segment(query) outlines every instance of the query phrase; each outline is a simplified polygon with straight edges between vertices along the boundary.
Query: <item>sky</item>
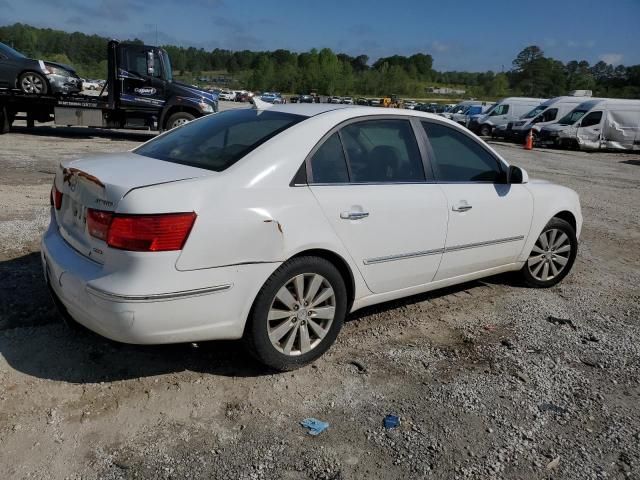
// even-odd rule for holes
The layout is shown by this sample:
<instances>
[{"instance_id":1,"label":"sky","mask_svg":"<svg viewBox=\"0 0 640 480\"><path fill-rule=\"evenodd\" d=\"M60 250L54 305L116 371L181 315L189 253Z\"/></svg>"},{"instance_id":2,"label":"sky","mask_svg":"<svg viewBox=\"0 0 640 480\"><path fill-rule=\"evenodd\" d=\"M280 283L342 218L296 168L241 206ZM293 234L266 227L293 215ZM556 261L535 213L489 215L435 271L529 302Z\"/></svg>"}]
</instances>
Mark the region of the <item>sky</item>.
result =
<instances>
[{"instance_id":1,"label":"sky","mask_svg":"<svg viewBox=\"0 0 640 480\"><path fill-rule=\"evenodd\" d=\"M335 51L355 55L366 54L373 61L380 57L396 54L407 55L420 52L432 54L436 70L495 71L508 70L519 51L529 45L539 45L546 55L564 61L585 59L592 64L603 59L606 63L631 65L640 64L640 0L536 0L531 2L507 0L432 0L178 0L0 0L0 26L20 22L42 27L96 34L119 39L139 38L150 44L170 44L206 48L268 50L281 48L297 51L328 47Z\"/></svg>"}]
</instances>

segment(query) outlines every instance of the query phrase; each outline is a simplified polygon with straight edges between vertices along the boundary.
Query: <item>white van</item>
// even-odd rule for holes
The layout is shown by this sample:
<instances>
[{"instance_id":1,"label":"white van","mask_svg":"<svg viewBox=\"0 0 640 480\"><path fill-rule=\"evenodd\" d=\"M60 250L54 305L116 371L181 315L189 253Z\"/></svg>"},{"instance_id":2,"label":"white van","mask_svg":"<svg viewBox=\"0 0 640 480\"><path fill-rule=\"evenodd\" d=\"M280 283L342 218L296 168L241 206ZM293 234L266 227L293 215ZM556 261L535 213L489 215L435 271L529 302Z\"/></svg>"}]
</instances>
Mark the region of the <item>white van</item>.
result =
<instances>
[{"instance_id":1,"label":"white van","mask_svg":"<svg viewBox=\"0 0 640 480\"><path fill-rule=\"evenodd\" d=\"M546 125L556 122L568 113L586 100L585 96L560 96L548 100L539 105L515 121L508 123L506 134L507 138L519 141L528 135L531 129L536 136L541 128Z\"/></svg>"},{"instance_id":2,"label":"white van","mask_svg":"<svg viewBox=\"0 0 640 480\"><path fill-rule=\"evenodd\" d=\"M497 102L485 115L472 119L469 125L469 128L480 135L487 136L491 135L492 130L498 126L505 125L511 121L519 118L548 99L540 98L516 97L508 97Z\"/></svg>"},{"instance_id":3,"label":"white van","mask_svg":"<svg viewBox=\"0 0 640 480\"><path fill-rule=\"evenodd\" d=\"M621 150L640 150L640 100L618 99L592 99L579 105L556 123L544 126L540 131L538 138L541 145L556 146L586 150L608 149Z\"/></svg>"}]
</instances>

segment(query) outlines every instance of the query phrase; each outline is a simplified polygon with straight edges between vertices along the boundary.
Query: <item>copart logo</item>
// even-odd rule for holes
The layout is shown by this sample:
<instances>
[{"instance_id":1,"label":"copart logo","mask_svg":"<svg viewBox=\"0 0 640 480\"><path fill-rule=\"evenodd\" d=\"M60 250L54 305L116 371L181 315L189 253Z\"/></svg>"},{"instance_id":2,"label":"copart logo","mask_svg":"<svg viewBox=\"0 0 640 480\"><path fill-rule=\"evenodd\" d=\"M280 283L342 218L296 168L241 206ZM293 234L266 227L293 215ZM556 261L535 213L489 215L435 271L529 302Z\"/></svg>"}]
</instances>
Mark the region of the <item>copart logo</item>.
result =
<instances>
[{"instance_id":1,"label":"copart logo","mask_svg":"<svg viewBox=\"0 0 640 480\"><path fill-rule=\"evenodd\" d=\"M143 87L141 88L136 88L135 87L134 92L140 95L146 96L147 95L152 95L156 93L156 89L152 87Z\"/></svg>"}]
</instances>

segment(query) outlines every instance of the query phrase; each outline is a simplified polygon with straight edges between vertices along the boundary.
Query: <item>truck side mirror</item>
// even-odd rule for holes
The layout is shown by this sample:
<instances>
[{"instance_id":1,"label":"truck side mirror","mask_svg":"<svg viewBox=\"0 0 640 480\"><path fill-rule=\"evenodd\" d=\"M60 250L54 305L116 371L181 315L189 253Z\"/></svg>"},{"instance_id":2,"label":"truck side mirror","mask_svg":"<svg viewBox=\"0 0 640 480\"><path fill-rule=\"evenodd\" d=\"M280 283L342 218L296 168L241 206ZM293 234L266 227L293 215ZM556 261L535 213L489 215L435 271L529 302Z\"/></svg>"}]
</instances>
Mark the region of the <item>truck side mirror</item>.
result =
<instances>
[{"instance_id":1,"label":"truck side mirror","mask_svg":"<svg viewBox=\"0 0 640 480\"><path fill-rule=\"evenodd\" d=\"M151 76L155 75L154 74L154 56L153 51L148 51L147 54L147 74Z\"/></svg>"}]
</instances>

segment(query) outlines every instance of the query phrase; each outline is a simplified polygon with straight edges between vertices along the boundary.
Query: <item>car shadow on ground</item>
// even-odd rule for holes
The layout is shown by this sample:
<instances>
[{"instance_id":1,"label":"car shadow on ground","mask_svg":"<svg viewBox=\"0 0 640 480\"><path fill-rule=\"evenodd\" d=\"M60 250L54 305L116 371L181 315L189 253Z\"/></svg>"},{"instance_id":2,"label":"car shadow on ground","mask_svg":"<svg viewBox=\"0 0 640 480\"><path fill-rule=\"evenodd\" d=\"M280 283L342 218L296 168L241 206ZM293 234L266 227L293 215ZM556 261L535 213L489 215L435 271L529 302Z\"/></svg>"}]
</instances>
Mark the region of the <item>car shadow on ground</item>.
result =
<instances>
[{"instance_id":1,"label":"car shadow on ground","mask_svg":"<svg viewBox=\"0 0 640 480\"><path fill-rule=\"evenodd\" d=\"M129 141L144 142L156 136L158 132L153 132L145 130L141 131L103 129L86 127L56 127L44 125L31 128L24 126L12 126L11 130L11 134L21 134L33 136L39 136L56 137L74 139L82 139L103 138L115 141Z\"/></svg>"},{"instance_id":2,"label":"car shadow on ground","mask_svg":"<svg viewBox=\"0 0 640 480\"><path fill-rule=\"evenodd\" d=\"M640 166L640 160L632 159L630 160L625 160L620 162L620 163L632 165L636 166Z\"/></svg>"},{"instance_id":3,"label":"car shadow on ground","mask_svg":"<svg viewBox=\"0 0 640 480\"><path fill-rule=\"evenodd\" d=\"M110 341L77 325L66 326L49 295L41 270L40 254L36 252L0 263L0 354L13 369L37 378L75 383L110 382L187 371L234 377L254 377L274 374L250 357L241 341L215 341L187 344L147 346L131 345ZM511 276L503 275L468 283L365 308L350 315L347 321L362 319L373 314L391 310L414 303L429 301L492 284L510 284Z\"/></svg>"}]
</instances>

